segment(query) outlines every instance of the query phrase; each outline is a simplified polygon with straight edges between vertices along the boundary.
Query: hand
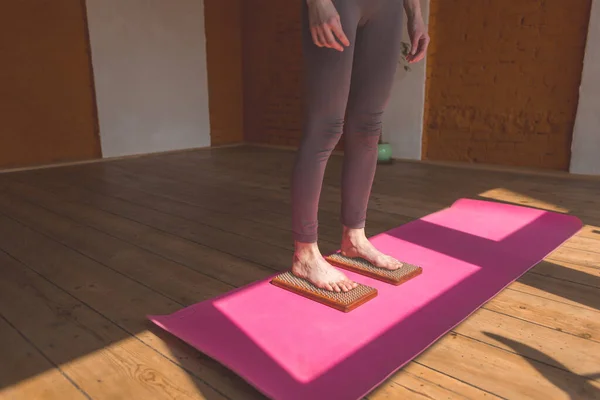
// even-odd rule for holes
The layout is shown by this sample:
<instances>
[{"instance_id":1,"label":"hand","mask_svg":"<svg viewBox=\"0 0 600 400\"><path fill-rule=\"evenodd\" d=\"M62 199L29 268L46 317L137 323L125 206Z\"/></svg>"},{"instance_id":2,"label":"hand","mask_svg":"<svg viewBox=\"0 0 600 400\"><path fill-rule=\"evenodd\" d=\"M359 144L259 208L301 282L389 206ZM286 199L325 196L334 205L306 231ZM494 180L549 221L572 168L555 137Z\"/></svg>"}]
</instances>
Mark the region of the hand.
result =
<instances>
[{"instance_id":1,"label":"hand","mask_svg":"<svg viewBox=\"0 0 600 400\"><path fill-rule=\"evenodd\" d=\"M309 11L309 17L310 29L313 41L318 46L331 48L339 51L343 51L343 47L338 42L335 37L345 46L349 46L349 41L343 31L339 15L334 5L331 0L307 0Z\"/></svg>"},{"instance_id":2,"label":"hand","mask_svg":"<svg viewBox=\"0 0 600 400\"><path fill-rule=\"evenodd\" d=\"M409 18L408 25L408 31L411 42L411 50L405 59L410 63L415 63L421 60L425 57L430 39L425 25L421 16Z\"/></svg>"}]
</instances>

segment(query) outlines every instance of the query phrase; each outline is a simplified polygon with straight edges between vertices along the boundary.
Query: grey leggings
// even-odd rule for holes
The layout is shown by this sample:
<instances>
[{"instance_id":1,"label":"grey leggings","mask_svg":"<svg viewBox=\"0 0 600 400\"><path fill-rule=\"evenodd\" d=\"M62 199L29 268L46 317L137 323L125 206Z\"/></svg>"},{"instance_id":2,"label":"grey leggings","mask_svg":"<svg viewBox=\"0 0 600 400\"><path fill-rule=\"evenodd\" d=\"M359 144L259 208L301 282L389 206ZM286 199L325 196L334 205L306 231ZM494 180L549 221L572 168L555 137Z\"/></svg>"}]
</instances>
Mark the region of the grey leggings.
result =
<instances>
[{"instance_id":1,"label":"grey leggings","mask_svg":"<svg viewBox=\"0 0 600 400\"><path fill-rule=\"evenodd\" d=\"M340 15L342 26L350 42L343 52L328 48L320 48L313 43L309 28L306 0L301 0L303 4L303 48L306 76L305 126L292 177L292 219L294 240L306 243L316 242L318 238L318 206L326 164L333 150L344 132L344 157L341 188L342 196L341 223L348 228L364 228L368 203L376 168L378 152L377 144L381 133L382 116L388 102L401 51L401 36L403 25L403 2L399 0L333 0Z\"/></svg>"}]
</instances>

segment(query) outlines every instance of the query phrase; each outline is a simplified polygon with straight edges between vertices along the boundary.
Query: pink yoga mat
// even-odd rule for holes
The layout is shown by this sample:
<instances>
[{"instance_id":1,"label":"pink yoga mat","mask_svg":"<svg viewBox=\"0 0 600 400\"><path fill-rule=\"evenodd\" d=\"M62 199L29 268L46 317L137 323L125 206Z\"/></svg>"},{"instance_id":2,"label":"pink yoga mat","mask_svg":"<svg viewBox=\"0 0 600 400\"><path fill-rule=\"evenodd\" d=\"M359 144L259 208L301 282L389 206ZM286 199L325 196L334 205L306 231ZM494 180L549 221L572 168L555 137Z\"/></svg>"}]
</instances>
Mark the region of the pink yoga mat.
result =
<instances>
[{"instance_id":1,"label":"pink yoga mat","mask_svg":"<svg viewBox=\"0 0 600 400\"><path fill-rule=\"evenodd\" d=\"M454 327L578 231L582 225L576 217L500 203L461 199L451 207L371 238L377 248L404 261L421 266L424 273L401 286L394 286L348 272L351 279L378 288L379 296L364 305L346 314L271 285L268 279L235 290L222 296L193 305L168 316L150 316L153 322L229 368L271 399L357 399L361 398Z\"/></svg>"}]
</instances>

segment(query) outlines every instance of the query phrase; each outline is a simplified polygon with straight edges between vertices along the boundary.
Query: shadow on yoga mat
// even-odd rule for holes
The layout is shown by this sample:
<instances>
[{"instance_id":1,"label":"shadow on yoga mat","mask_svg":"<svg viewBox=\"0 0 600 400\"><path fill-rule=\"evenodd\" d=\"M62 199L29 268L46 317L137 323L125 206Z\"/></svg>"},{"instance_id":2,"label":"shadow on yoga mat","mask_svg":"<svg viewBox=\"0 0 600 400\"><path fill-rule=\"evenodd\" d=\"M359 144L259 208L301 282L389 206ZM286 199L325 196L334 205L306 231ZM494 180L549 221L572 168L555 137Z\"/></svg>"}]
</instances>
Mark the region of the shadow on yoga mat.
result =
<instances>
[{"instance_id":1,"label":"shadow on yoga mat","mask_svg":"<svg viewBox=\"0 0 600 400\"><path fill-rule=\"evenodd\" d=\"M474 200L459 200L451 207L371 238L374 245L383 251L404 261L423 266L423 275L397 287L351 273L350 278L379 289L378 297L347 315L273 286L268 279L240 288L213 299L193 305L168 316L149 316L156 324L229 368L266 395L275 399L357 399L361 398L475 311L509 284L518 278L581 228L581 223L576 217L511 205ZM573 385L581 386L580 382L572 381Z\"/></svg>"}]
</instances>

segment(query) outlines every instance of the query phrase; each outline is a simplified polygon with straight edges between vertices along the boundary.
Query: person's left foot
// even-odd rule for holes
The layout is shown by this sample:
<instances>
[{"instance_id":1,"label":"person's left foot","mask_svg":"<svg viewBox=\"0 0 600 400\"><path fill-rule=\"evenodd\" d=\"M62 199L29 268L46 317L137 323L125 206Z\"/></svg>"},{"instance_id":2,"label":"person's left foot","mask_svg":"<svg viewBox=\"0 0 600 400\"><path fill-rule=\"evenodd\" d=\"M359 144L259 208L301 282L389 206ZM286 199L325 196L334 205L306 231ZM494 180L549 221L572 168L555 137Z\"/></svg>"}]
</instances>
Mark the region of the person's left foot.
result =
<instances>
[{"instance_id":1,"label":"person's left foot","mask_svg":"<svg viewBox=\"0 0 600 400\"><path fill-rule=\"evenodd\" d=\"M373 246L366 236L364 229L356 229L344 228L344 230L341 247L341 254L347 257L354 258L361 258L378 267L390 270L395 270L403 266L401 262L390 256L382 253Z\"/></svg>"}]
</instances>

